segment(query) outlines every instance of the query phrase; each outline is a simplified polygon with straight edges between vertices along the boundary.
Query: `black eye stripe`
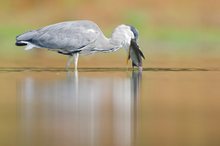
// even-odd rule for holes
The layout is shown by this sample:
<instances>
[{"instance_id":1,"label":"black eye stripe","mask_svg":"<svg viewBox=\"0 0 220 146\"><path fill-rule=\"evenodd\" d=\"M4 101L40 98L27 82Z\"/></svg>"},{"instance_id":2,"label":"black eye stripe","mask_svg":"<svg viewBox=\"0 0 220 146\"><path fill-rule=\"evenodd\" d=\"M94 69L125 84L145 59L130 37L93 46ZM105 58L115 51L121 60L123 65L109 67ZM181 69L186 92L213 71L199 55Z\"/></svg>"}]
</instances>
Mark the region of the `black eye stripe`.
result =
<instances>
[{"instance_id":1,"label":"black eye stripe","mask_svg":"<svg viewBox=\"0 0 220 146\"><path fill-rule=\"evenodd\" d=\"M133 32L135 39L136 41L138 38L138 32L136 28L130 25L129 26L131 31Z\"/></svg>"}]
</instances>

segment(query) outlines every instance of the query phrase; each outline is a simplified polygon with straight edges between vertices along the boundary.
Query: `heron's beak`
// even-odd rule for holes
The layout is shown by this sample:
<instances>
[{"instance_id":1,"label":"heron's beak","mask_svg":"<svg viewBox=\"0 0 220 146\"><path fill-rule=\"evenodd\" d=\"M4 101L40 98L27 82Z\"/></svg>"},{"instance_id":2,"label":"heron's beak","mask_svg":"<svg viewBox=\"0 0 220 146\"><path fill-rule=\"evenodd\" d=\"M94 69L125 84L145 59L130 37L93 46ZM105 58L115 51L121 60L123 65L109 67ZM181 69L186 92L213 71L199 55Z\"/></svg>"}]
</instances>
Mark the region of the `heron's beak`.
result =
<instances>
[{"instance_id":1,"label":"heron's beak","mask_svg":"<svg viewBox=\"0 0 220 146\"><path fill-rule=\"evenodd\" d=\"M140 50L138 45L135 39L131 39L130 45L129 49L128 60L131 59L132 61L132 65L133 67L136 66L139 68L142 68L142 58L146 59L145 58L141 50Z\"/></svg>"}]
</instances>

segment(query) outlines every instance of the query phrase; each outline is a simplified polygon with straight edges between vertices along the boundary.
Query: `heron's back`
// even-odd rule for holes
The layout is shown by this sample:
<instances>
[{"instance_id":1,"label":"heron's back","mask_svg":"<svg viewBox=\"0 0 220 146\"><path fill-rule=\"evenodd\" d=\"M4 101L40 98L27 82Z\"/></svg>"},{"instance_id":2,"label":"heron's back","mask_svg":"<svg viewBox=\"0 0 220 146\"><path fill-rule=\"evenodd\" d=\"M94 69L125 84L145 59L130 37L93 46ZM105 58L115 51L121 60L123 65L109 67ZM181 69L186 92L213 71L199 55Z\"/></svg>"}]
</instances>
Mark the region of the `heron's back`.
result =
<instances>
[{"instance_id":1,"label":"heron's back","mask_svg":"<svg viewBox=\"0 0 220 146\"><path fill-rule=\"evenodd\" d=\"M76 51L83 48L83 47L88 45L94 42L101 33L102 33L98 25L91 21L85 20L82 20L78 21L71 21L58 23L47 26L40 29L27 32L16 37L16 44L22 43L31 44L38 47L46 48L54 50L57 50L65 52Z\"/></svg>"}]
</instances>

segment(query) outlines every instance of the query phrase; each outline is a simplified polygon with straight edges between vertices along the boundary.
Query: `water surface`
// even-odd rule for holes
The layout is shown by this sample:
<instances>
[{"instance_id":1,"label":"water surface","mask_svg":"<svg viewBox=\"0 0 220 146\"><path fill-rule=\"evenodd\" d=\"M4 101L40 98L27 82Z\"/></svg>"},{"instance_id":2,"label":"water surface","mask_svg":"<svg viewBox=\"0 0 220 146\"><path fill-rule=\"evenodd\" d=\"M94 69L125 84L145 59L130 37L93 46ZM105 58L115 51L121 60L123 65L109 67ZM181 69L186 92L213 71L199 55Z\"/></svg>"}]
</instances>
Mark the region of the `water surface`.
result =
<instances>
[{"instance_id":1,"label":"water surface","mask_svg":"<svg viewBox=\"0 0 220 146\"><path fill-rule=\"evenodd\" d=\"M142 146L150 145L154 146L189 145L197 146L208 145L219 145L220 127L219 125L220 121L220 80L219 69L215 68L145 68L142 73L125 68L80 68L78 72L71 71L67 72L64 68L38 68L28 67L26 68L0 68L0 75L0 145L25 146L23 145L40 146L49 145L58 146L62 145L66 146L70 145L85 146Z\"/></svg>"}]
</instances>

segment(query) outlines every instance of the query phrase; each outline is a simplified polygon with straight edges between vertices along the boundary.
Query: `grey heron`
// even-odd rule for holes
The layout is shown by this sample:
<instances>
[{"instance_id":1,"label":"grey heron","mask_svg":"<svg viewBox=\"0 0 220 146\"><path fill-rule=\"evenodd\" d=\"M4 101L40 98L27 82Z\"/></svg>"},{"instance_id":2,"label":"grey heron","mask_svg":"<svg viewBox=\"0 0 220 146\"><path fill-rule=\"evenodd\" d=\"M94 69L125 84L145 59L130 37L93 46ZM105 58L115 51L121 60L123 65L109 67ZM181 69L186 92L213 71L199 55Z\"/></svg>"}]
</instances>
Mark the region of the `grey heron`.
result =
<instances>
[{"instance_id":1,"label":"grey heron","mask_svg":"<svg viewBox=\"0 0 220 146\"><path fill-rule=\"evenodd\" d=\"M144 59L144 56L137 44L138 34L138 30L132 26L122 24L115 28L110 38L105 37L105 36L97 24L91 21L87 20L81 20L77 21L72 21L62 22L43 27L39 29L26 32L17 36L16 39L16 46L26 46L25 50L29 50L33 48L47 48L52 51L56 51L61 54L68 55L69 57L66 66L68 69L74 59L75 71L77 68L79 54L80 55L90 54L98 52L113 52L121 48L126 49L129 53L129 57L132 61L132 67L136 66L142 69L142 56Z\"/></svg>"}]
</instances>

